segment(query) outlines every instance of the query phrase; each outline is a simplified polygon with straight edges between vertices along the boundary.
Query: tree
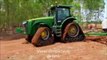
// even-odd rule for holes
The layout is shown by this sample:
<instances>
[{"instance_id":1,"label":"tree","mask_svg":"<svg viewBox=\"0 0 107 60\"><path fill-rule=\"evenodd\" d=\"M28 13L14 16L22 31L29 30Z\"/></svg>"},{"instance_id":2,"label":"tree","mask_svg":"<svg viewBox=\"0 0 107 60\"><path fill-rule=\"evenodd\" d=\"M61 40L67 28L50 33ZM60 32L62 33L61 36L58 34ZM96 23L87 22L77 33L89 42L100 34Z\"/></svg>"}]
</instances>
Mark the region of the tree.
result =
<instances>
[{"instance_id":1,"label":"tree","mask_svg":"<svg viewBox=\"0 0 107 60\"><path fill-rule=\"evenodd\" d=\"M88 21L90 19L90 21L92 16L93 18L93 14L95 11L95 14L97 10L98 16L97 18L99 18L99 13L102 8L103 8L104 4L103 0L82 0L84 3L84 7L89 10L89 13L87 17ZM88 18L89 16L90 18Z\"/></svg>"}]
</instances>

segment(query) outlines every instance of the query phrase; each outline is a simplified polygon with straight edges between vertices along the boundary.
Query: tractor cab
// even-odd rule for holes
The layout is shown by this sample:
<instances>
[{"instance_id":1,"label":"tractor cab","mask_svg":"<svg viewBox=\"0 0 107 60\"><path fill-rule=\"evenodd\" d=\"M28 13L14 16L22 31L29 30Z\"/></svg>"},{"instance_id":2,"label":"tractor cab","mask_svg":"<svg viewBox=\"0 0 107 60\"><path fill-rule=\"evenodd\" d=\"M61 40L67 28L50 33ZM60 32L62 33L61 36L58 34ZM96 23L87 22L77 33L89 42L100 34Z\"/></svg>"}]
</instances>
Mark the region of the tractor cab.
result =
<instances>
[{"instance_id":1,"label":"tractor cab","mask_svg":"<svg viewBox=\"0 0 107 60\"><path fill-rule=\"evenodd\" d=\"M64 22L62 21L69 17L71 17L70 10L71 6L54 6L52 7L51 7L48 15L50 16L54 16L56 20L56 23L59 23Z\"/></svg>"}]
</instances>

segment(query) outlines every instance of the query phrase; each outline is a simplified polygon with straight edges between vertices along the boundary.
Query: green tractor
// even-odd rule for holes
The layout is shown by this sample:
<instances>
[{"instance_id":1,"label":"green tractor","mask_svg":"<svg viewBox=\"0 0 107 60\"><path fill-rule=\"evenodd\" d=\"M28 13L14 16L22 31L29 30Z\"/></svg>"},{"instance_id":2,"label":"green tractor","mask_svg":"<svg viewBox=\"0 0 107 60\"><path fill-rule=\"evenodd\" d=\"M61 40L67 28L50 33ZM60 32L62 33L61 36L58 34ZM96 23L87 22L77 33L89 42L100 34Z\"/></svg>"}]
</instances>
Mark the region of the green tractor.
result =
<instances>
[{"instance_id":1,"label":"green tractor","mask_svg":"<svg viewBox=\"0 0 107 60\"><path fill-rule=\"evenodd\" d=\"M70 10L71 6L65 6L57 5L59 6L55 6L51 7L48 13L48 17L43 17L39 18L31 19L28 20L23 23L24 24L27 36L26 40L32 43L33 45L38 46L42 46L52 44L55 42L60 40L62 42L68 42L77 41L81 41L85 39L85 36L81 28L80 27L74 20L76 20L70 12Z\"/></svg>"}]
</instances>

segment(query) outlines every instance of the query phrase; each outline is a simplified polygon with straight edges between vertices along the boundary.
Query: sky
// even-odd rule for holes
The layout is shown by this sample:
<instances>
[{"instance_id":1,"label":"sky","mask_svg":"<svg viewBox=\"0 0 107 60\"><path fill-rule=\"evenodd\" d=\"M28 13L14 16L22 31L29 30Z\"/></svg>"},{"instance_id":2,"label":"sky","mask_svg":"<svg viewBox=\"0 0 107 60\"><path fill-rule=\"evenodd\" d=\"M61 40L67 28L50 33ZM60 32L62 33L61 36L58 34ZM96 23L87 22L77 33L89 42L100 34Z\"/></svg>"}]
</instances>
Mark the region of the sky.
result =
<instances>
[{"instance_id":1,"label":"sky","mask_svg":"<svg viewBox=\"0 0 107 60\"><path fill-rule=\"evenodd\" d=\"M99 17L101 20L102 21L106 19L107 19L107 0L104 0L105 6L104 4L104 8L102 12L100 12L100 16ZM83 20L86 21L87 14L89 13L89 10L86 10L82 8L82 10L81 11L84 17ZM95 20L96 22L95 17L97 16L93 16L92 19L93 22Z\"/></svg>"},{"instance_id":2,"label":"sky","mask_svg":"<svg viewBox=\"0 0 107 60\"><path fill-rule=\"evenodd\" d=\"M107 0L104 0L105 4L105 11L104 18L106 18L107 20Z\"/></svg>"},{"instance_id":3,"label":"sky","mask_svg":"<svg viewBox=\"0 0 107 60\"><path fill-rule=\"evenodd\" d=\"M104 0L105 4L105 11L104 18L106 18L107 20L107 0Z\"/></svg>"}]
</instances>

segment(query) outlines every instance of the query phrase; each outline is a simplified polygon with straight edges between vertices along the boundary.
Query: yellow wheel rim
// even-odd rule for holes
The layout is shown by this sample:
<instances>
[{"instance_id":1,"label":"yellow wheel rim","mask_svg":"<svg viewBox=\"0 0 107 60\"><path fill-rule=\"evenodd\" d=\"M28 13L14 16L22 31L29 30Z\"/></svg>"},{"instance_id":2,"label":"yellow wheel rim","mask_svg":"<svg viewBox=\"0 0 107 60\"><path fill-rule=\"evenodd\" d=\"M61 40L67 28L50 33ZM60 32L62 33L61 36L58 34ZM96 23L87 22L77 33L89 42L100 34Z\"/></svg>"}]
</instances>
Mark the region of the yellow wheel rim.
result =
<instances>
[{"instance_id":1,"label":"yellow wheel rim","mask_svg":"<svg viewBox=\"0 0 107 60\"><path fill-rule=\"evenodd\" d=\"M70 27L69 31L67 32L74 34L76 33L76 28L74 27Z\"/></svg>"},{"instance_id":2,"label":"yellow wheel rim","mask_svg":"<svg viewBox=\"0 0 107 60\"><path fill-rule=\"evenodd\" d=\"M41 33L41 37L43 40L47 40L49 36L49 32L46 30Z\"/></svg>"},{"instance_id":3,"label":"yellow wheel rim","mask_svg":"<svg viewBox=\"0 0 107 60\"><path fill-rule=\"evenodd\" d=\"M78 30L76 26L75 25L71 25L68 31L68 35L71 36L72 36L76 35Z\"/></svg>"}]
</instances>

